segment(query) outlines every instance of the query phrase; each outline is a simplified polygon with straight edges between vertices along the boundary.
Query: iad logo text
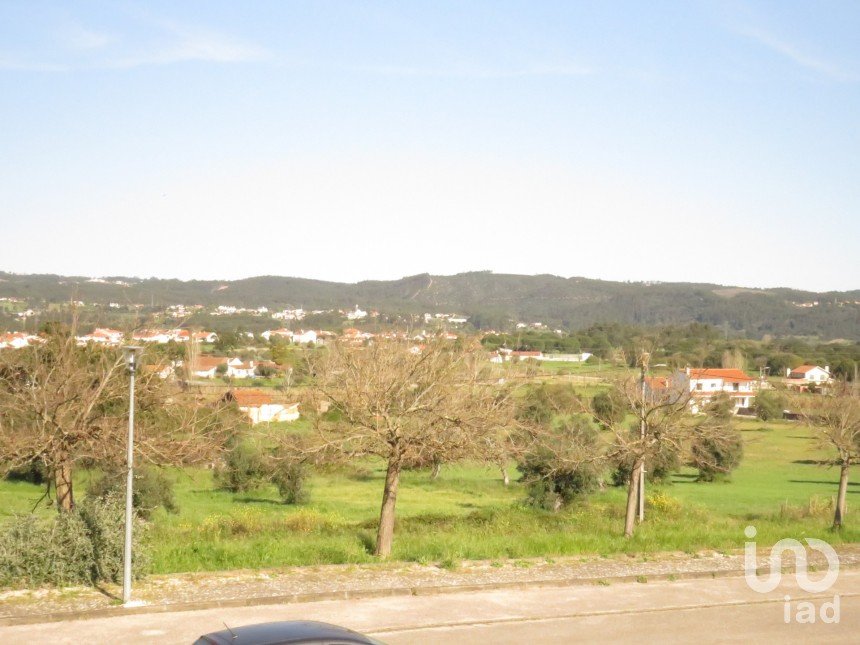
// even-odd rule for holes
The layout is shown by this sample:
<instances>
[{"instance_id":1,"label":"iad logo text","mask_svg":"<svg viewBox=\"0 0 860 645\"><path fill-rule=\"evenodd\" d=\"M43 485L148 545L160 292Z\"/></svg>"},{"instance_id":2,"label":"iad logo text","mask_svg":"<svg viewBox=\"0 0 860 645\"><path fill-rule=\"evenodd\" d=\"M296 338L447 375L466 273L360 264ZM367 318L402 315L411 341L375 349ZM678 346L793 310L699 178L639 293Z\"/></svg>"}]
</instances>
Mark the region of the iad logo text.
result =
<instances>
[{"instance_id":1,"label":"iad logo text","mask_svg":"<svg viewBox=\"0 0 860 645\"><path fill-rule=\"evenodd\" d=\"M832 546L822 540L811 538L804 538L809 548L823 554L827 562L827 571L820 580L809 580L808 571L807 548L797 540L788 538L780 540L771 549L769 560L769 573L762 579L757 574L757 546L755 541L745 541L744 566L745 578L749 587L759 593L768 593L776 589L782 578L782 554L787 551L794 554L796 571L794 575L799 587L808 593L823 593L829 590L837 580L839 571L839 558ZM786 594L783 617L785 622L815 623L818 618L825 623L838 623L840 618L840 597L834 594L833 601L822 602L818 608L810 601L798 601L792 608L791 597ZM756 537L757 532L754 526L748 526L745 530L746 537L750 540Z\"/></svg>"}]
</instances>

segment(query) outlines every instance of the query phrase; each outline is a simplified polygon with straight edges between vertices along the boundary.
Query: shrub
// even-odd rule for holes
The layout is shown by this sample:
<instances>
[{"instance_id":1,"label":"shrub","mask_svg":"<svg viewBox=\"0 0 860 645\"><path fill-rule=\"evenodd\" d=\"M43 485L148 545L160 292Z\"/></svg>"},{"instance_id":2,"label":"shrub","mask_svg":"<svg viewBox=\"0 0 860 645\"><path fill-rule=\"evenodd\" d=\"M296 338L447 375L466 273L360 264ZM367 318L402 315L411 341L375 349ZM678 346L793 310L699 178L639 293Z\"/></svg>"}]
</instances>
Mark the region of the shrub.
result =
<instances>
[{"instance_id":1,"label":"shrub","mask_svg":"<svg viewBox=\"0 0 860 645\"><path fill-rule=\"evenodd\" d=\"M527 502L531 506L555 511L594 490L599 485L599 470L596 459L599 449L597 432L586 420L577 417L566 421L556 428L547 442L532 449L517 466L527 484L528 495Z\"/></svg>"},{"instance_id":2,"label":"shrub","mask_svg":"<svg viewBox=\"0 0 860 645\"><path fill-rule=\"evenodd\" d=\"M592 408L598 421L607 421L619 423L624 420L627 410L627 404L618 393L603 391L595 395L592 401Z\"/></svg>"},{"instance_id":3,"label":"shrub","mask_svg":"<svg viewBox=\"0 0 860 645\"><path fill-rule=\"evenodd\" d=\"M266 477L266 468L264 456L260 448L256 445L247 441L239 441L229 450L222 466L215 471L215 481L220 487L235 493L248 491L259 487Z\"/></svg>"},{"instance_id":4,"label":"shrub","mask_svg":"<svg viewBox=\"0 0 860 645\"><path fill-rule=\"evenodd\" d=\"M5 474L5 479L9 481L20 481L38 485L45 484L50 478L47 468L43 462L38 460L34 460L20 467L11 469Z\"/></svg>"},{"instance_id":5,"label":"shrub","mask_svg":"<svg viewBox=\"0 0 860 645\"><path fill-rule=\"evenodd\" d=\"M754 406L757 417L761 420L765 421L782 418L785 405L784 397L778 393L773 391L765 390L759 392L756 396Z\"/></svg>"},{"instance_id":6,"label":"shrub","mask_svg":"<svg viewBox=\"0 0 860 645\"><path fill-rule=\"evenodd\" d=\"M659 491L646 495L646 502L647 506L657 512L671 516L675 516L679 514L682 508L680 502L674 498L661 491Z\"/></svg>"},{"instance_id":7,"label":"shrub","mask_svg":"<svg viewBox=\"0 0 860 645\"><path fill-rule=\"evenodd\" d=\"M263 378L269 378L277 375L278 371L273 367L269 365L257 365L255 369L255 374Z\"/></svg>"},{"instance_id":8,"label":"shrub","mask_svg":"<svg viewBox=\"0 0 860 645\"><path fill-rule=\"evenodd\" d=\"M697 432L691 444L691 465L699 470L698 481L710 482L715 480L718 475L728 474L740 464L743 454L743 439L737 430L729 428L714 428L704 424Z\"/></svg>"},{"instance_id":9,"label":"shrub","mask_svg":"<svg viewBox=\"0 0 860 645\"><path fill-rule=\"evenodd\" d=\"M578 398L572 386L565 383L557 383L551 384L541 383L529 387L522 401L518 414L523 419L542 424L550 423L556 415L571 414L578 406Z\"/></svg>"},{"instance_id":10,"label":"shrub","mask_svg":"<svg viewBox=\"0 0 860 645\"><path fill-rule=\"evenodd\" d=\"M175 501L172 481L168 475L159 469L148 467L136 468L134 475L133 498L133 506L142 518L148 519L157 507L163 507L167 512L177 513L179 509ZM126 479L124 472L112 471L93 481L88 489L88 494L95 497L104 498L112 494L118 494L121 498L125 495Z\"/></svg>"},{"instance_id":11,"label":"shrub","mask_svg":"<svg viewBox=\"0 0 860 645\"><path fill-rule=\"evenodd\" d=\"M23 585L32 587L47 584L62 586L80 584L95 584L105 581L121 581L124 537L124 505L118 495L109 495L104 498L88 498L72 512L59 514L48 520L40 519L32 515L19 517L0 534L0 585ZM148 553L143 547L143 523L138 521L133 532L134 574L139 577L150 566Z\"/></svg>"},{"instance_id":12,"label":"shrub","mask_svg":"<svg viewBox=\"0 0 860 645\"><path fill-rule=\"evenodd\" d=\"M271 475L273 483L277 486L280 496L285 504L302 504L307 502L310 497L309 492L306 486L307 472L306 466L301 463L293 461L280 461L274 467Z\"/></svg>"},{"instance_id":13,"label":"shrub","mask_svg":"<svg viewBox=\"0 0 860 645\"><path fill-rule=\"evenodd\" d=\"M87 500L78 507L77 513L85 526L93 551L92 578L94 582L102 581L121 582L123 573L124 536L125 522L125 506L124 497L116 493L109 493L105 497ZM150 560L148 551L142 547L142 538L146 527L139 519L133 529L133 557L132 561L134 577L140 578L149 567Z\"/></svg>"}]
</instances>

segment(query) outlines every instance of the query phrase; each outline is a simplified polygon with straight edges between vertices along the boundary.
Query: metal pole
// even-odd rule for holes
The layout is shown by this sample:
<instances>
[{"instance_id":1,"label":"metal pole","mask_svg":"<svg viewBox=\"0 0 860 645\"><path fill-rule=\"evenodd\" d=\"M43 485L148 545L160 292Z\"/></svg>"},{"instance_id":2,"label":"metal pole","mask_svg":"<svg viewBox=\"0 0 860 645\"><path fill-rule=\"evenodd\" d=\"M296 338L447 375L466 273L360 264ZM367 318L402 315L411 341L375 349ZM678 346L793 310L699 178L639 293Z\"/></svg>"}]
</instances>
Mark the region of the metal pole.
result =
<instances>
[{"instance_id":1,"label":"metal pole","mask_svg":"<svg viewBox=\"0 0 860 645\"><path fill-rule=\"evenodd\" d=\"M646 394L645 381L645 371L646 369L644 356L643 355L641 367L641 381L640 385L641 389L640 428L640 435L644 448L645 432L645 411L646 407L645 398ZM645 465L644 458L641 462L639 470L639 497L638 518L640 523L644 521L645 499Z\"/></svg>"},{"instance_id":2,"label":"metal pole","mask_svg":"<svg viewBox=\"0 0 860 645\"><path fill-rule=\"evenodd\" d=\"M130 378L130 399L127 456L127 471L126 494L125 523L124 560L123 585L123 603L127 604L131 601L132 581L132 534L133 512L133 453L134 431L134 407L135 385L136 357L133 352L129 358Z\"/></svg>"}]
</instances>

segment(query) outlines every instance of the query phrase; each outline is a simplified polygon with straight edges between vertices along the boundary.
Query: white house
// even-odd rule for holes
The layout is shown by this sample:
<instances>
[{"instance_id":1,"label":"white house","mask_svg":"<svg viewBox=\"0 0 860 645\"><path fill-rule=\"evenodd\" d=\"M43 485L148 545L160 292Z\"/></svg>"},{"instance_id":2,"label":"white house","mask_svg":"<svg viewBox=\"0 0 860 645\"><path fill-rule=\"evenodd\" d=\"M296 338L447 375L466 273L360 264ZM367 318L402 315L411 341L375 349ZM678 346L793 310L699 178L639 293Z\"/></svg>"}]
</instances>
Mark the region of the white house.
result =
<instances>
[{"instance_id":1,"label":"white house","mask_svg":"<svg viewBox=\"0 0 860 645\"><path fill-rule=\"evenodd\" d=\"M244 362L238 358L230 358L227 362L227 370L225 374L226 376L234 378L256 378L256 363L253 361Z\"/></svg>"},{"instance_id":2,"label":"white house","mask_svg":"<svg viewBox=\"0 0 860 645\"><path fill-rule=\"evenodd\" d=\"M822 367L813 365L802 365L796 368L786 370L787 374L786 385L791 388L804 389L810 386L825 385L832 382L832 377L830 373L829 366Z\"/></svg>"},{"instance_id":3,"label":"white house","mask_svg":"<svg viewBox=\"0 0 860 645\"><path fill-rule=\"evenodd\" d=\"M542 360L544 356L542 352L537 350L515 350L509 353L509 357L513 359L524 360Z\"/></svg>"},{"instance_id":4,"label":"white house","mask_svg":"<svg viewBox=\"0 0 860 645\"><path fill-rule=\"evenodd\" d=\"M260 390L248 389L238 389L229 392L224 396L224 400L235 402L239 408L248 418L253 425L271 422L288 422L297 420L300 416L298 403L278 403L273 401L272 396Z\"/></svg>"},{"instance_id":5,"label":"white house","mask_svg":"<svg viewBox=\"0 0 860 645\"><path fill-rule=\"evenodd\" d=\"M751 407L755 397L757 381L739 369L713 368L688 368L683 372L679 374L679 380L688 387L691 394L691 405L694 413L698 413L703 407L721 393L726 393L732 401L735 414L739 409Z\"/></svg>"},{"instance_id":6,"label":"white house","mask_svg":"<svg viewBox=\"0 0 860 645\"><path fill-rule=\"evenodd\" d=\"M0 334L0 349L9 348L15 349L29 346L40 339L36 336L20 332L8 332L10 333Z\"/></svg>"},{"instance_id":7,"label":"white house","mask_svg":"<svg viewBox=\"0 0 860 645\"><path fill-rule=\"evenodd\" d=\"M233 378L257 378L256 370L257 364L253 361L244 362L240 358L232 357L224 357L198 356L191 367L191 375L201 378L214 378L221 375Z\"/></svg>"},{"instance_id":8,"label":"white house","mask_svg":"<svg viewBox=\"0 0 860 645\"><path fill-rule=\"evenodd\" d=\"M288 329L284 328L281 328L273 330L268 330L264 331L261 335L265 340L269 341L273 336L279 338L289 341L292 341L294 335L292 331Z\"/></svg>"},{"instance_id":9,"label":"white house","mask_svg":"<svg viewBox=\"0 0 860 645\"><path fill-rule=\"evenodd\" d=\"M132 338L135 341L146 343L166 344L171 340L175 340L175 336L171 331L157 330L142 330L133 333Z\"/></svg>"},{"instance_id":10,"label":"white house","mask_svg":"<svg viewBox=\"0 0 860 645\"><path fill-rule=\"evenodd\" d=\"M357 304L354 310L346 314L346 318L349 320L359 320L367 317L367 312L360 309Z\"/></svg>"},{"instance_id":11,"label":"white house","mask_svg":"<svg viewBox=\"0 0 860 645\"><path fill-rule=\"evenodd\" d=\"M315 344L317 341L317 335L316 331L312 330L299 330L298 332L294 333L292 339L294 343L299 344L304 344L311 343Z\"/></svg>"},{"instance_id":12,"label":"white house","mask_svg":"<svg viewBox=\"0 0 860 645\"><path fill-rule=\"evenodd\" d=\"M226 364L228 359L224 357L198 356L190 367L191 375L201 378L215 378L218 374L218 369L219 365Z\"/></svg>"},{"instance_id":13,"label":"white house","mask_svg":"<svg viewBox=\"0 0 860 645\"><path fill-rule=\"evenodd\" d=\"M551 362L586 362L593 354L586 352L575 354L544 354L540 360Z\"/></svg>"},{"instance_id":14,"label":"white house","mask_svg":"<svg viewBox=\"0 0 860 645\"><path fill-rule=\"evenodd\" d=\"M102 344L108 346L119 346L123 341L125 335L121 331L108 328L96 328L92 333L87 335L76 337L78 345L85 345L88 343Z\"/></svg>"}]
</instances>

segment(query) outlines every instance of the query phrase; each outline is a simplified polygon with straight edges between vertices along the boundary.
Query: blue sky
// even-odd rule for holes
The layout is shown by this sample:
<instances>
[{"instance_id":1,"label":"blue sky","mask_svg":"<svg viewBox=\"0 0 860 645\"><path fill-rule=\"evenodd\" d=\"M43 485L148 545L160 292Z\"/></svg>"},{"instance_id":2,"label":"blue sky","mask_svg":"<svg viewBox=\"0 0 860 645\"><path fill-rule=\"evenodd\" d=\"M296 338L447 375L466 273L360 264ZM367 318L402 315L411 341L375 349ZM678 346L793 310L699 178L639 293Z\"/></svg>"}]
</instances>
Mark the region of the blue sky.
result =
<instances>
[{"instance_id":1,"label":"blue sky","mask_svg":"<svg viewBox=\"0 0 860 645\"><path fill-rule=\"evenodd\" d=\"M694 281L821 290L860 288L860 2L368 2L345 0L305 2L0 2L0 220L4 238L0 269L11 271L227 279L267 273L349 281L474 270L635 280Z\"/></svg>"}]
</instances>

